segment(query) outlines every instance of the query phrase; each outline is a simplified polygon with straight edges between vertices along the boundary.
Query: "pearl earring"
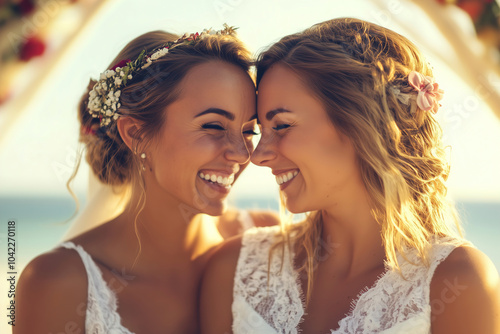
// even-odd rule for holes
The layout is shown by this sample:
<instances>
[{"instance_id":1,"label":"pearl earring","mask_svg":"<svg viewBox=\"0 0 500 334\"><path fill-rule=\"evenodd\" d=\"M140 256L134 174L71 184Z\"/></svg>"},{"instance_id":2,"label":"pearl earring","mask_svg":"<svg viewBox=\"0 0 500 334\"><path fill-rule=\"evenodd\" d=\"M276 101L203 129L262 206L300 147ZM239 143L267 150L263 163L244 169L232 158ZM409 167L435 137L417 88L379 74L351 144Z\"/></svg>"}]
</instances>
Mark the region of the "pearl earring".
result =
<instances>
[{"instance_id":1,"label":"pearl earring","mask_svg":"<svg viewBox=\"0 0 500 334\"><path fill-rule=\"evenodd\" d=\"M146 169L144 165L144 161L143 162L142 160L141 164L142 171L145 171ZM143 153L140 155L141 159L145 160L144 159L146 158L146 154L144 153Z\"/></svg>"}]
</instances>

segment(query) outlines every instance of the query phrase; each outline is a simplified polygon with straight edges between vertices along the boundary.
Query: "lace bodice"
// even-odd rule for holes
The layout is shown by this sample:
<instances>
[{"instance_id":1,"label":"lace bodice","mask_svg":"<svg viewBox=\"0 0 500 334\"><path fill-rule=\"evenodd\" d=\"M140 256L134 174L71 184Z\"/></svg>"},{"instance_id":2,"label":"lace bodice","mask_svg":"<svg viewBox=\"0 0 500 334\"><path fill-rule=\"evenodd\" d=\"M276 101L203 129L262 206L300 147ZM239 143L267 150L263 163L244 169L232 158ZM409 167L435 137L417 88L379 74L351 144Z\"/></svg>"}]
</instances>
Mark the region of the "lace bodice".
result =
<instances>
[{"instance_id":1,"label":"lace bodice","mask_svg":"<svg viewBox=\"0 0 500 334\"><path fill-rule=\"evenodd\" d=\"M134 334L121 325L121 318L117 311L117 300L116 296L103 279L102 273L91 257L82 247L71 242L64 242L60 246L69 249L74 249L80 256L86 270L88 279L88 292L85 325L85 333L88 334Z\"/></svg>"},{"instance_id":2,"label":"lace bodice","mask_svg":"<svg viewBox=\"0 0 500 334\"><path fill-rule=\"evenodd\" d=\"M269 263L269 251L279 232L279 226L249 229L243 236L242 245L235 275L232 306L234 334L256 333L263 334L298 334L297 328L304 314L302 294L297 274L293 267L293 256L286 246L284 255L279 248ZM398 258L404 278L397 272L387 269L378 279L372 287L364 289L352 304L350 312L339 322L339 329L331 330L331 334L347 333L352 334L382 333L387 334L400 333L429 334L431 322L430 283L436 267L458 246L465 244L464 240L449 238L435 238L430 255L430 266L414 265L398 254ZM410 252L408 258L413 262L418 262L417 255ZM283 254L283 267L280 274L281 262ZM268 277L268 264L270 271Z\"/></svg>"}]
</instances>

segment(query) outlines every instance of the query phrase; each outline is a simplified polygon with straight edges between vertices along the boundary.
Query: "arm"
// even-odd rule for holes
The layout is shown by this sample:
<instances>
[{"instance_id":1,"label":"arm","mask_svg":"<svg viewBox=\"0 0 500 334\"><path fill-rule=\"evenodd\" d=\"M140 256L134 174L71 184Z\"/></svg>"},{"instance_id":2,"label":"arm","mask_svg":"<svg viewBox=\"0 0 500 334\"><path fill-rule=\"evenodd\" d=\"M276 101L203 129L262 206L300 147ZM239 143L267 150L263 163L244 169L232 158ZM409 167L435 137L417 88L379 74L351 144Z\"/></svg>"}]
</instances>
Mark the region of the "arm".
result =
<instances>
[{"instance_id":1,"label":"arm","mask_svg":"<svg viewBox=\"0 0 500 334\"><path fill-rule=\"evenodd\" d=\"M491 334L500 333L500 283L498 272L487 256L478 250L470 247L457 247L437 268L431 283L430 299L432 310L431 317L433 334L443 334L447 333L460 334L472 333Z\"/></svg>"},{"instance_id":2,"label":"arm","mask_svg":"<svg viewBox=\"0 0 500 334\"><path fill-rule=\"evenodd\" d=\"M17 286L15 299L16 313L16 319L12 334L51 333L85 333L85 319L87 299L87 283L86 272L79 257L74 251L59 249L52 252L40 255L28 264L21 275Z\"/></svg>"},{"instance_id":3,"label":"arm","mask_svg":"<svg viewBox=\"0 0 500 334\"><path fill-rule=\"evenodd\" d=\"M208 263L204 274L201 291L200 300L200 325L202 334L228 334L232 333L232 310L234 277L241 247L241 237L230 239L220 246Z\"/></svg>"}]
</instances>

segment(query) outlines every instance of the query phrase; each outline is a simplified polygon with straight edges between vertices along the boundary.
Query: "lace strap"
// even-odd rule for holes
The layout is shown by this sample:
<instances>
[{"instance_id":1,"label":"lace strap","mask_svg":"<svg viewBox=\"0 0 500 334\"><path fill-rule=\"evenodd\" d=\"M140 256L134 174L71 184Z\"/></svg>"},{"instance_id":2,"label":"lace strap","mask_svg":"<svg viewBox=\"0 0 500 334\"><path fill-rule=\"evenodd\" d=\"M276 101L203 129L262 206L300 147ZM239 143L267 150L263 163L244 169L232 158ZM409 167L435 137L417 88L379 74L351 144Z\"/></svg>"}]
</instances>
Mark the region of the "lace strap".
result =
<instances>
[{"instance_id":1,"label":"lace strap","mask_svg":"<svg viewBox=\"0 0 500 334\"><path fill-rule=\"evenodd\" d=\"M261 319L278 333L289 334L297 334L296 327L303 314L302 300L297 282L297 278L293 269L292 260L293 255L286 249L277 249L269 262L269 252L272 246L277 240L280 230L279 225L270 227L256 227L245 232L242 238L242 244L235 274L233 293L233 332L242 332L237 330L243 328L252 328L243 332L261 333L260 321L255 321L255 314L258 314ZM237 309L245 305L244 309L254 310L243 314Z\"/></svg>"},{"instance_id":2,"label":"lace strap","mask_svg":"<svg viewBox=\"0 0 500 334\"><path fill-rule=\"evenodd\" d=\"M117 299L115 294L108 286L104 279L101 271L90 255L80 246L68 241L61 244L60 246L69 249L74 249L79 255L83 263L87 273L88 281L87 306L86 319L86 328L92 330L91 333L102 333L104 328L122 328L122 333L131 333L121 326L120 318L117 312ZM100 328L96 331L93 329Z\"/></svg>"},{"instance_id":3,"label":"lace strap","mask_svg":"<svg viewBox=\"0 0 500 334\"><path fill-rule=\"evenodd\" d=\"M270 227L254 227L246 230L242 236L242 243L235 274L234 285L233 291L235 295L241 295L243 298L249 292L246 288L247 284L243 282L246 278L250 277L252 273L264 266L267 272L267 266L269 251L274 238L272 238L273 232L278 232L277 226L272 226Z\"/></svg>"},{"instance_id":4,"label":"lace strap","mask_svg":"<svg viewBox=\"0 0 500 334\"><path fill-rule=\"evenodd\" d=\"M72 242L67 241L61 244L60 246L69 249L74 249L79 255L83 263L87 273L88 281L88 285L89 293L96 293L111 292L109 288L103 278L101 271L91 257L80 245L76 245ZM109 297L114 299L114 295Z\"/></svg>"}]
</instances>

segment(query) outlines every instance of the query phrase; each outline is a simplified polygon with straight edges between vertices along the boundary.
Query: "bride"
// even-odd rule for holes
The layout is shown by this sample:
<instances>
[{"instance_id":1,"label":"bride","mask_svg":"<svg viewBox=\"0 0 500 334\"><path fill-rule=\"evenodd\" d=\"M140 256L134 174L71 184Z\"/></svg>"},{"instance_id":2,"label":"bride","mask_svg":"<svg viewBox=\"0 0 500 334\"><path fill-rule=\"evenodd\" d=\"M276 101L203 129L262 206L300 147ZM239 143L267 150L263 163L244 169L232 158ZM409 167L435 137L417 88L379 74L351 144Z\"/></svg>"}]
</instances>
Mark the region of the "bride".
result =
<instances>
[{"instance_id":1,"label":"bride","mask_svg":"<svg viewBox=\"0 0 500 334\"><path fill-rule=\"evenodd\" d=\"M490 260L456 233L452 227L456 220L446 201L446 181L449 171L441 141L441 131L435 117L442 94L424 57L410 41L393 31L357 19L336 19L318 24L302 32L285 37L261 54L257 63L258 117L262 127L262 137L252 156L252 162L272 169L287 208L291 213L310 212L302 223L251 230L222 246L210 261L203 283L201 306L202 333L308 333L435 333L500 333L500 284L498 273Z\"/></svg>"},{"instance_id":2,"label":"bride","mask_svg":"<svg viewBox=\"0 0 500 334\"><path fill-rule=\"evenodd\" d=\"M80 105L81 139L86 147L86 158L94 174L106 185L120 187L126 185L131 188L131 196L123 213L106 223L71 239L52 251L39 256L30 263L21 275L17 290L17 321L13 334L30 333L198 333L198 294L201 275L212 249L224 239L215 224L203 222L203 214L218 216L226 213L226 198L234 182L249 163L256 120L255 107L255 86L248 72L251 60L248 52L234 35L234 30L227 26L221 31L208 31L179 37L160 31L147 33L131 41L118 55L110 68L101 75L98 82L92 82ZM261 225L275 224L276 220L270 213L259 216ZM221 229L227 234L235 233L235 229Z\"/></svg>"}]
</instances>

